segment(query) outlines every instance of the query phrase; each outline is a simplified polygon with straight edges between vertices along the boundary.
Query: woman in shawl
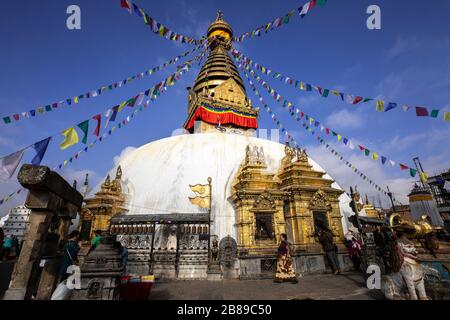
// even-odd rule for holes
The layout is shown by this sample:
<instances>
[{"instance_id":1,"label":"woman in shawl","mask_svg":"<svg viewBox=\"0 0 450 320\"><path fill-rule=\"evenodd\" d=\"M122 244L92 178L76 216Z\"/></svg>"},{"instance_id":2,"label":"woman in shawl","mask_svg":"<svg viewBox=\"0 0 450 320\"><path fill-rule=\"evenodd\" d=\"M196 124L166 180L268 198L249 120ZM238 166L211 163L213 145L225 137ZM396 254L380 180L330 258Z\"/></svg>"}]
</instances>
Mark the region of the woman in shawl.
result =
<instances>
[{"instance_id":1,"label":"woman in shawl","mask_svg":"<svg viewBox=\"0 0 450 320\"><path fill-rule=\"evenodd\" d=\"M286 234L281 234L281 241L278 249L277 262L277 268L274 282L286 282L297 283L298 281L295 274L292 264L291 250L288 242Z\"/></svg>"}]
</instances>

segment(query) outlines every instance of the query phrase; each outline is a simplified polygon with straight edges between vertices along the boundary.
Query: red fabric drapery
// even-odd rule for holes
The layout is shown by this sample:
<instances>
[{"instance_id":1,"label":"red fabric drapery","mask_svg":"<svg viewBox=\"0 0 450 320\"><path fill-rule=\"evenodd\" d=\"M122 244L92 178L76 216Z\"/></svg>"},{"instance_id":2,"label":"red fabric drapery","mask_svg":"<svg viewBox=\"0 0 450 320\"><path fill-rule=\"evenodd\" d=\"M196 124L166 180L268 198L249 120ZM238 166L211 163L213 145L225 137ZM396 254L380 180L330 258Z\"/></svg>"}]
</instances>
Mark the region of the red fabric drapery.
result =
<instances>
[{"instance_id":1,"label":"red fabric drapery","mask_svg":"<svg viewBox=\"0 0 450 320\"><path fill-rule=\"evenodd\" d=\"M223 112L217 112L211 111L201 106L196 110L196 111L186 126L186 129L189 130L194 127L194 122L199 119L200 119L211 124L219 124L219 123L223 125L228 124L233 124L240 127L248 128L252 128L256 129L258 126L256 117L248 117L239 115L231 111Z\"/></svg>"}]
</instances>

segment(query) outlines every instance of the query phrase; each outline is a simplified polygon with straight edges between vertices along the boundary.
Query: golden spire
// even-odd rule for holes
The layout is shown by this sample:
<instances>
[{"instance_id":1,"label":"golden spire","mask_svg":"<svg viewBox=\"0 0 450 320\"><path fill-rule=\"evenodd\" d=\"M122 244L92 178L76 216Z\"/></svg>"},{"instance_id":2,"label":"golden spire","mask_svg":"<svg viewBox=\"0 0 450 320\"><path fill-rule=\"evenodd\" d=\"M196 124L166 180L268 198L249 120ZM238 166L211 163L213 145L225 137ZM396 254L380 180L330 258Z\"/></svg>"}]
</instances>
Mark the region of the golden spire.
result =
<instances>
[{"instance_id":1,"label":"golden spire","mask_svg":"<svg viewBox=\"0 0 450 320\"><path fill-rule=\"evenodd\" d=\"M200 94L207 90L212 95L215 87L216 87L231 77L233 78L245 94L245 87L237 69L227 51L231 49L231 43L233 36L233 31L231 27L227 22L223 20L223 13L219 10L215 21L211 23L208 29L207 35L209 43L209 48L210 52L208 57L197 77L193 88L196 93Z\"/></svg>"}]
</instances>

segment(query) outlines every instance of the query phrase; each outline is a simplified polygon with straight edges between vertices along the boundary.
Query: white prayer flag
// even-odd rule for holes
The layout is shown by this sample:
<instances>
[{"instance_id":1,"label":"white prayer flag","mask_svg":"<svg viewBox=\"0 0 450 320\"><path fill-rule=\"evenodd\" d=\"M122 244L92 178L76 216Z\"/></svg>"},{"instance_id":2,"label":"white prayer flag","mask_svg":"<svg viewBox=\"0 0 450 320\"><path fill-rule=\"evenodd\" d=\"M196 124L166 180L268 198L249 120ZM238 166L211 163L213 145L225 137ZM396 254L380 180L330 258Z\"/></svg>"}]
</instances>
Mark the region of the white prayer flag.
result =
<instances>
[{"instance_id":1,"label":"white prayer flag","mask_svg":"<svg viewBox=\"0 0 450 320\"><path fill-rule=\"evenodd\" d=\"M14 153L4 157L0 159L0 178L4 180L9 179L12 177L18 166L19 165L22 158L25 150L21 150Z\"/></svg>"},{"instance_id":2,"label":"white prayer flag","mask_svg":"<svg viewBox=\"0 0 450 320\"><path fill-rule=\"evenodd\" d=\"M450 191L450 181L446 180L448 181L445 181L444 185L444 189L447 189L445 190Z\"/></svg>"}]
</instances>

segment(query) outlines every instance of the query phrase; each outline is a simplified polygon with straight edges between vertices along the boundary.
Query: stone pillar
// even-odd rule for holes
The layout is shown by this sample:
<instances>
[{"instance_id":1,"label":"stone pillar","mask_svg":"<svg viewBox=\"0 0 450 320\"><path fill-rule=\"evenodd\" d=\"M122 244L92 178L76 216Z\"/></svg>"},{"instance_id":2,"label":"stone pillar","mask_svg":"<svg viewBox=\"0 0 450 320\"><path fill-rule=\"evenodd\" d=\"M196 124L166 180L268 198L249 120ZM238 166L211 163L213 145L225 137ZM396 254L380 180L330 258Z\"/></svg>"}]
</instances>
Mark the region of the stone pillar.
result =
<instances>
[{"instance_id":1,"label":"stone pillar","mask_svg":"<svg viewBox=\"0 0 450 320\"><path fill-rule=\"evenodd\" d=\"M45 264L39 281L38 292L36 299L39 300L49 300L52 294L56 287L59 276L59 272L61 264L60 257L57 256L47 260ZM71 221L71 219L67 216L61 219L58 229L59 239L59 243L63 245L67 236ZM62 251L61 255L65 253ZM63 249L63 247L59 249Z\"/></svg>"},{"instance_id":2,"label":"stone pillar","mask_svg":"<svg viewBox=\"0 0 450 320\"><path fill-rule=\"evenodd\" d=\"M36 166L25 164L21 167L18 176L18 180L23 187L29 190L25 204L27 208L31 209L29 230L19 257L14 268L9 288L4 295L4 300L20 300L24 299L34 264L40 261L49 229L55 214L61 219L61 223L59 227L59 238L62 239L66 237L71 218L75 218L77 212L81 206L83 199L82 195L60 176L45 166ZM55 265L50 265L44 270L38 290L38 297L49 299L56 284L58 276Z\"/></svg>"}]
</instances>

